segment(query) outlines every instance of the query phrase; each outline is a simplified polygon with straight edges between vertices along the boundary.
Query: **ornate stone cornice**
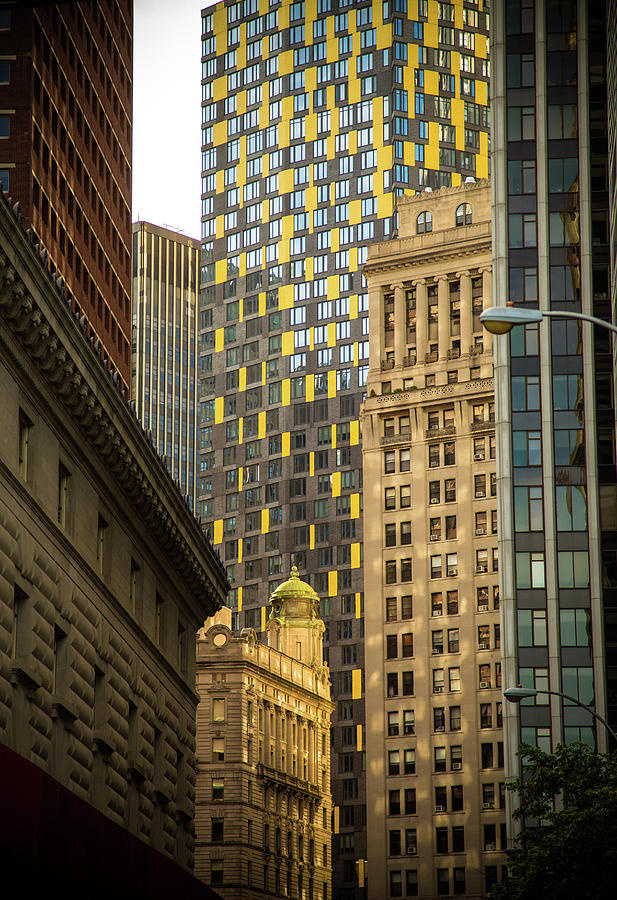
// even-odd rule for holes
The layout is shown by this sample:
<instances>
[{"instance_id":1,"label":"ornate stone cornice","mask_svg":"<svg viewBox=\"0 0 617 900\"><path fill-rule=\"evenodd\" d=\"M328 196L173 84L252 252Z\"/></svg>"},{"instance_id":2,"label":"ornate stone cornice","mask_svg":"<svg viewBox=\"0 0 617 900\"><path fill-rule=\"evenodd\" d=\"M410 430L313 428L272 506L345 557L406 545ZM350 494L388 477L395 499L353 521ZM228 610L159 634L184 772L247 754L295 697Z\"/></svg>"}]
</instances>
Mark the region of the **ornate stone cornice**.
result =
<instances>
[{"instance_id":1,"label":"ornate stone cornice","mask_svg":"<svg viewBox=\"0 0 617 900\"><path fill-rule=\"evenodd\" d=\"M211 615L224 604L228 586L222 563L141 427L113 378L90 346L79 321L64 298L62 291L20 226L18 210L9 208L5 194L0 199L0 317L26 358L18 361L24 370L33 369L68 413L107 471L114 479L121 494L138 515L200 607L200 614Z\"/></svg>"}]
</instances>

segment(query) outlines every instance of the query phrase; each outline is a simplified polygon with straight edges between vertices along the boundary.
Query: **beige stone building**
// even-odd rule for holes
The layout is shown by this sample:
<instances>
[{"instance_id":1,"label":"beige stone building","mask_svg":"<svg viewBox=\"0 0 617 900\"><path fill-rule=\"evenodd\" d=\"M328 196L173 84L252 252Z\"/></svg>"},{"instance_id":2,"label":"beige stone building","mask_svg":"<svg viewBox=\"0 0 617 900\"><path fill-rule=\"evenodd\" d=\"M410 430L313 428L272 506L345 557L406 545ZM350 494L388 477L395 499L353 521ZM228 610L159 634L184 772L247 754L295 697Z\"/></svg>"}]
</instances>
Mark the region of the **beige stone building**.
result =
<instances>
[{"instance_id":1,"label":"beige stone building","mask_svg":"<svg viewBox=\"0 0 617 900\"><path fill-rule=\"evenodd\" d=\"M478 319L483 307L491 305L491 217L489 184L485 181L399 199L399 238L372 246L364 271L369 285L370 369L362 416L364 481L367 750L368 898L461 896L482 899L501 872L505 835L495 463L492 346Z\"/></svg>"},{"instance_id":2,"label":"beige stone building","mask_svg":"<svg viewBox=\"0 0 617 900\"><path fill-rule=\"evenodd\" d=\"M330 716L334 705L330 699L330 675L323 661L323 622L319 616L319 597L309 585L299 579L295 566L290 577L271 594L271 612L267 623L268 645L259 642L253 629L246 629L237 637L229 630L230 611L224 611L200 631L197 644L197 690L200 697L197 722L196 874L228 900L255 900L262 897L328 900L331 896Z\"/></svg>"},{"instance_id":3,"label":"beige stone building","mask_svg":"<svg viewBox=\"0 0 617 900\"><path fill-rule=\"evenodd\" d=\"M195 634L201 622L223 604L228 586L220 561L138 423L117 380L104 368L42 254L30 243L6 197L0 194L0 787L3 799L0 829L0 853L5 863L5 887L15 875L26 897L58 885L72 894L87 879L90 896L134 896L145 890L153 899L172 887L183 896L212 896L192 877L195 764Z\"/></svg>"}]
</instances>

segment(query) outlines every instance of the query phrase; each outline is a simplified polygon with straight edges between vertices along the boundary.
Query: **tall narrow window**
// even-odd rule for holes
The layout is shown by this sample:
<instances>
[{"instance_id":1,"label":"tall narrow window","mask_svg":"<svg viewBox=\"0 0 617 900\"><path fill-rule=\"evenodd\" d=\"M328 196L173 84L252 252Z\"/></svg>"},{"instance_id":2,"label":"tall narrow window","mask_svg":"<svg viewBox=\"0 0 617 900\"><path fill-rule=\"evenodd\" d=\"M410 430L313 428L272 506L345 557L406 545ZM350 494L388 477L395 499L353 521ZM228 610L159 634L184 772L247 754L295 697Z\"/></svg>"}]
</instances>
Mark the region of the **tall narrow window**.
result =
<instances>
[{"instance_id":1,"label":"tall narrow window","mask_svg":"<svg viewBox=\"0 0 617 900\"><path fill-rule=\"evenodd\" d=\"M155 641L160 647L162 643L163 631L164 599L158 594L156 595L155 612Z\"/></svg>"},{"instance_id":2,"label":"tall narrow window","mask_svg":"<svg viewBox=\"0 0 617 900\"><path fill-rule=\"evenodd\" d=\"M181 623L178 623L177 640L177 645L178 667L181 673L186 676L187 672L186 629Z\"/></svg>"},{"instance_id":3,"label":"tall narrow window","mask_svg":"<svg viewBox=\"0 0 617 900\"><path fill-rule=\"evenodd\" d=\"M137 611L137 599L139 580L140 567L134 559L131 559L130 581L129 588L129 596L130 610L134 615Z\"/></svg>"},{"instance_id":4,"label":"tall narrow window","mask_svg":"<svg viewBox=\"0 0 617 900\"><path fill-rule=\"evenodd\" d=\"M21 478L26 481L28 477L29 453L30 431L33 424L21 409L19 412L19 473Z\"/></svg>"},{"instance_id":5,"label":"tall narrow window","mask_svg":"<svg viewBox=\"0 0 617 900\"><path fill-rule=\"evenodd\" d=\"M67 670L67 661L66 657L67 651L67 636L65 632L56 625L54 628L54 651L52 681L52 694L55 695L61 693L63 685L64 676Z\"/></svg>"},{"instance_id":6,"label":"tall narrow window","mask_svg":"<svg viewBox=\"0 0 617 900\"><path fill-rule=\"evenodd\" d=\"M59 465L58 490L58 511L57 516L58 522L64 529L67 524L68 509L70 472L61 462Z\"/></svg>"},{"instance_id":7,"label":"tall narrow window","mask_svg":"<svg viewBox=\"0 0 617 900\"><path fill-rule=\"evenodd\" d=\"M100 575L104 575L106 537L108 524L104 518L99 514L98 518L97 533L97 569Z\"/></svg>"}]
</instances>

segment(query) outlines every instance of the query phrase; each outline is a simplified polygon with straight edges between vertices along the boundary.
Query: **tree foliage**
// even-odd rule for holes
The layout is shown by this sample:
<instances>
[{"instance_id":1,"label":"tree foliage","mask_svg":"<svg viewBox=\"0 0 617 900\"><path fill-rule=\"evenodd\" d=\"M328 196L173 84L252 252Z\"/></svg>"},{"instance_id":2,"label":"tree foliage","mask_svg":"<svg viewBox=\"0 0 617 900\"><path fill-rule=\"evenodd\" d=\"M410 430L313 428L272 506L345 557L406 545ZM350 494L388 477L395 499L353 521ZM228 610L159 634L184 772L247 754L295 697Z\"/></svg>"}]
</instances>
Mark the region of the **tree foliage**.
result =
<instances>
[{"instance_id":1,"label":"tree foliage","mask_svg":"<svg viewBox=\"0 0 617 900\"><path fill-rule=\"evenodd\" d=\"M524 775L507 786L519 795L520 805L513 816L520 821L522 829L516 840L516 847L508 852L508 880L494 886L490 895L491 900L579 900L615 896L617 881L617 754L597 754L585 744L576 743L558 746L550 755L537 748L523 745L519 751L524 767Z\"/></svg>"}]
</instances>

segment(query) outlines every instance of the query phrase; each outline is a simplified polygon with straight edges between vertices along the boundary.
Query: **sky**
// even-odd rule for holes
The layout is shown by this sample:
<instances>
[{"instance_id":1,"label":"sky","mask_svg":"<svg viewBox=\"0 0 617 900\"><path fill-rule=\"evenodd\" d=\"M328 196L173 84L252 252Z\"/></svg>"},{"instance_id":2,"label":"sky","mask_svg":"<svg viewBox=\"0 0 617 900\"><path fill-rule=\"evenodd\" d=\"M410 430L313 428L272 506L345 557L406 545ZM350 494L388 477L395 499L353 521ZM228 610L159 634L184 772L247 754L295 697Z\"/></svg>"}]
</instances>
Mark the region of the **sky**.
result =
<instances>
[{"instance_id":1,"label":"sky","mask_svg":"<svg viewBox=\"0 0 617 900\"><path fill-rule=\"evenodd\" d=\"M134 6L133 159L133 221L143 220L179 231L194 239L200 237L201 151L201 9L214 4L214 0L136 0Z\"/></svg>"}]
</instances>

